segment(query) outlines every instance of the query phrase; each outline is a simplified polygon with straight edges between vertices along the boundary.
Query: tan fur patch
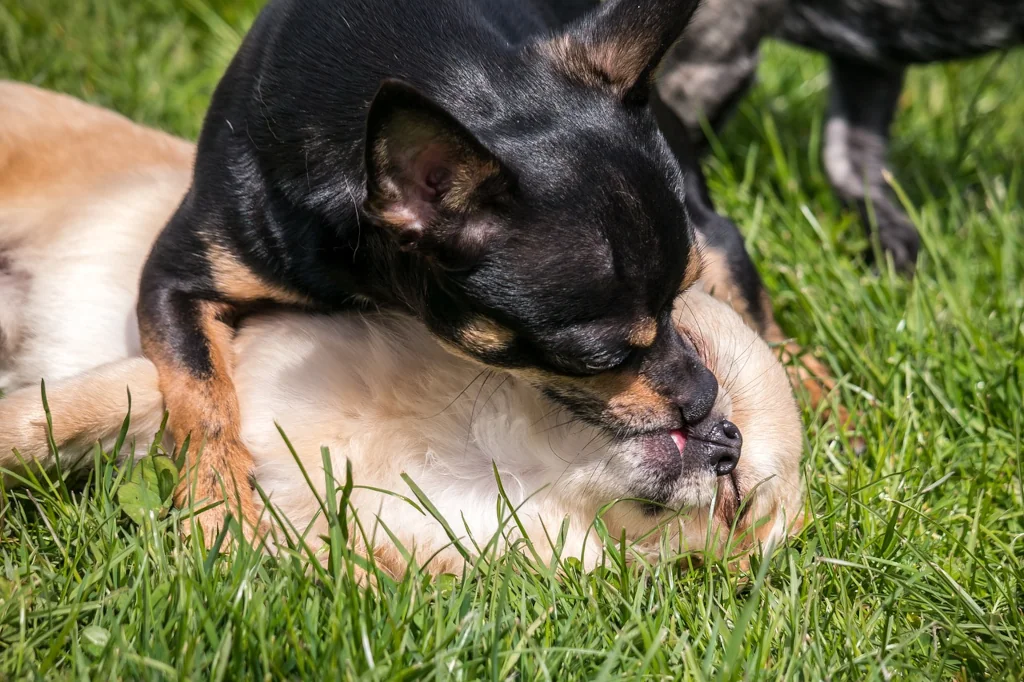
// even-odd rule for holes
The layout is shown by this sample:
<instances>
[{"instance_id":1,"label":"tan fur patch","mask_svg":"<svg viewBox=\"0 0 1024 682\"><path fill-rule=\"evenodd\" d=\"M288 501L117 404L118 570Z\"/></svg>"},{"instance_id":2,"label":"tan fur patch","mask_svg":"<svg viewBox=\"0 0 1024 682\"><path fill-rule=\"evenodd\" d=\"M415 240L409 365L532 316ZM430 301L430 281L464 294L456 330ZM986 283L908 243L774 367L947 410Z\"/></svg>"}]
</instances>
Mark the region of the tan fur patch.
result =
<instances>
[{"instance_id":1,"label":"tan fur patch","mask_svg":"<svg viewBox=\"0 0 1024 682\"><path fill-rule=\"evenodd\" d=\"M406 567L406 562L396 547L389 543L378 543L373 546L372 551L373 558L377 567L387 575L395 579L399 579ZM365 555L365 546L362 551Z\"/></svg>"},{"instance_id":2,"label":"tan fur patch","mask_svg":"<svg viewBox=\"0 0 1024 682\"><path fill-rule=\"evenodd\" d=\"M384 224L397 228L400 232L414 233L422 233L424 226L420 224L417 216L406 208L401 206L395 207L387 203L387 208L370 208L371 212L375 213Z\"/></svg>"},{"instance_id":3,"label":"tan fur patch","mask_svg":"<svg viewBox=\"0 0 1024 682\"><path fill-rule=\"evenodd\" d=\"M151 166L189 167L194 157L194 148L190 143L158 131L140 126L114 112L91 106L71 97L47 91L22 83L0 82L0 119L5 123L0 129L0 202L16 206L19 199L44 192L48 196L58 196L65 200L88 193L109 175Z\"/></svg>"},{"instance_id":4,"label":"tan fur patch","mask_svg":"<svg viewBox=\"0 0 1024 682\"><path fill-rule=\"evenodd\" d=\"M175 494L175 502L180 506L192 504L199 508L220 504L199 514L197 520L203 531L206 543L213 542L228 513L244 521L243 526L249 534L258 527L258 509L255 504L249 481L253 465L251 455L241 442L239 408L234 386L231 380L233 330L220 319L228 311L225 305L206 303L201 308L200 326L209 346L213 373L207 378L197 378L186 368L174 361L168 349L155 345L145 326L140 326L144 349L158 369L161 390L169 413L168 429L178 444L190 436L190 446L186 455L185 472Z\"/></svg>"},{"instance_id":5,"label":"tan fur patch","mask_svg":"<svg viewBox=\"0 0 1024 682\"><path fill-rule=\"evenodd\" d=\"M657 322L652 318L646 317L639 320L631 327L628 338L628 343L634 347L643 348L648 348L653 345L657 334Z\"/></svg>"},{"instance_id":6,"label":"tan fur patch","mask_svg":"<svg viewBox=\"0 0 1024 682\"><path fill-rule=\"evenodd\" d=\"M751 316L745 297L736 285L728 266L726 252L719 248L708 245L702 238L698 238L699 248L701 255L702 265L699 277L700 284L703 291L728 304L743 318L745 323L757 332L757 326Z\"/></svg>"},{"instance_id":7,"label":"tan fur patch","mask_svg":"<svg viewBox=\"0 0 1024 682\"><path fill-rule=\"evenodd\" d=\"M541 45L541 49L565 75L587 87L610 89L615 96L622 97L633 87L648 66L651 56L651 46L640 40L623 40L593 43L585 43L569 35L561 35Z\"/></svg>"},{"instance_id":8,"label":"tan fur patch","mask_svg":"<svg viewBox=\"0 0 1024 682\"><path fill-rule=\"evenodd\" d=\"M514 337L514 333L490 318L478 315L473 318L459 330L459 342L466 348L476 352L485 353L501 352L508 348Z\"/></svg>"},{"instance_id":9,"label":"tan fur patch","mask_svg":"<svg viewBox=\"0 0 1024 682\"><path fill-rule=\"evenodd\" d=\"M682 292L686 291L692 287L697 281L701 279L707 266L705 255L705 243L701 237L697 235L691 247L683 280L680 290Z\"/></svg>"},{"instance_id":10,"label":"tan fur patch","mask_svg":"<svg viewBox=\"0 0 1024 682\"><path fill-rule=\"evenodd\" d=\"M660 423L675 410L667 398L659 394L644 376L633 372L611 371L587 377L574 377L554 374L534 368L517 368L509 372L538 387L549 388L559 393L584 396L603 404L605 417L613 418L623 423L645 428L654 423Z\"/></svg>"},{"instance_id":11,"label":"tan fur patch","mask_svg":"<svg viewBox=\"0 0 1024 682\"><path fill-rule=\"evenodd\" d=\"M626 421L634 419L638 416L659 413L670 407L669 401L655 390L644 376L621 373L607 373L584 381L595 394L607 398L607 408L609 413L619 419Z\"/></svg>"},{"instance_id":12,"label":"tan fur patch","mask_svg":"<svg viewBox=\"0 0 1024 682\"><path fill-rule=\"evenodd\" d=\"M231 301L238 302L270 301L295 305L303 305L308 303L308 299L300 295L264 281L258 277L232 254L217 244L209 244L206 254L217 291Z\"/></svg>"},{"instance_id":13,"label":"tan fur patch","mask_svg":"<svg viewBox=\"0 0 1024 682\"><path fill-rule=\"evenodd\" d=\"M586 47L577 40L567 35L561 35L541 45L541 49L560 69L565 75L586 86L595 88L608 87L610 80L594 62Z\"/></svg>"}]
</instances>

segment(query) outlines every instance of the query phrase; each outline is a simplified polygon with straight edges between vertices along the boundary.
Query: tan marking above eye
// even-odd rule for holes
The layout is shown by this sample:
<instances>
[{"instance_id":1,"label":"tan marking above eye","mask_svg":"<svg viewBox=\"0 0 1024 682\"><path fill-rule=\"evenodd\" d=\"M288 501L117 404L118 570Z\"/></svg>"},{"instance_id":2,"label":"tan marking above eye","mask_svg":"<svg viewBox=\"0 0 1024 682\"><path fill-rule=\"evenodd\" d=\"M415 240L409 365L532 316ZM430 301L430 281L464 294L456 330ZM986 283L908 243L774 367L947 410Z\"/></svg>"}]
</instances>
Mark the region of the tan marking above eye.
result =
<instances>
[{"instance_id":1,"label":"tan marking above eye","mask_svg":"<svg viewBox=\"0 0 1024 682\"><path fill-rule=\"evenodd\" d=\"M643 317L633 324L627 337L628 343L632 346L640 348L648 348L653 345L657 332L657 323L655 319L651 317Z\"/></svg>"},{"instance_id":2,"label":"tan marking above eye","mask_svg":"<svg viewBox=\"0 0 1024 682\"><path fill-rule=\"evenodd\" d=\"M507 349L514 337L514 333L510 330L491 319L481 315L474 317L461 328L458 333L459 342L463 347L480 352L499 352Z\"/></svg>"}]
</instances>

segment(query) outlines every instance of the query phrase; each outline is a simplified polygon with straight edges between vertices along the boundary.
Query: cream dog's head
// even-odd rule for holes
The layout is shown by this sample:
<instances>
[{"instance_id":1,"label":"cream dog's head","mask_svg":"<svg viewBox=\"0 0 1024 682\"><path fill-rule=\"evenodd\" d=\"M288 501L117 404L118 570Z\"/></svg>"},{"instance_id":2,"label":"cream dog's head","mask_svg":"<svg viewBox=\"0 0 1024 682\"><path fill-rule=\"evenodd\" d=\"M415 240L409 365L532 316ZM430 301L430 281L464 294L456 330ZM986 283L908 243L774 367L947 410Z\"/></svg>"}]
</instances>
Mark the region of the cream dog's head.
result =
<instances>
[{"instance_id":1,"label":"cream dog's head","mask_svg":"<svg viewBox=\"0 0 1024 682\"><path fill-rule=\"evenodd\" d=\"M721 553L725 539L732 538L740 548L750 548L757 544L775 544L802 524L802 493L799 470L802 447L802 428L798 409L787 375L776 353L726 304L701 292L689 292L680 297L674 312L678 330L691 340L721 386L715 406L708 418L684 433L674 434L675 448L644 442L621 444L606 480L647 500L652 504L617 505L616 521L627 528L643 529L645 514L668 521L667 534L681 550L705 548L710 539L714 551ZM650 548L660 533L643 544Z\"/></svg>"}]
</instances>

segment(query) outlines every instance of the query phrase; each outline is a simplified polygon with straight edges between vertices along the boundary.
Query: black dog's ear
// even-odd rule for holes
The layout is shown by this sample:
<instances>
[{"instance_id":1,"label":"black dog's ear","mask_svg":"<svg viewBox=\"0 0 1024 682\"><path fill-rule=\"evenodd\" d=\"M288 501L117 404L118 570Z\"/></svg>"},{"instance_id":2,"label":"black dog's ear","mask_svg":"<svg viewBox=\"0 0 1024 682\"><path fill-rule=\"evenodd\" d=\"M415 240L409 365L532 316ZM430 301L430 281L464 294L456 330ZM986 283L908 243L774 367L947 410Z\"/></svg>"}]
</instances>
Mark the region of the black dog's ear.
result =
<instances>
[{"instance_id":1,"label":"black dog's ear","mask_svg":"<svg viewBox=\"0 0 1024 682\"><path fill-rule=\"evenodd\" d=\"M572 24L560 35L541 44L553 58L558 68L571 77L588 85L608 89L626 104L645 104L652 86L655 72L665 54L687 26L701 0L605 0L597 10L584 16Z\"/></svg>"},{"instance_id":2,"label":"black dog's ear","mask_svg":"<svg viewBox=\"0 0 1024 682\"><path fill-rule=\"evenodd\" d=\"M372 101L368 114L365 152L368 190L364 209L371 218L390 229L404 249L439 247L456 248L462 243L475 241L470 235L459 234L468 213L505 188L505 174L500 162L471 132L440 106L408 84L395 80L385 80Z\"/></svg>"}]
</instances>

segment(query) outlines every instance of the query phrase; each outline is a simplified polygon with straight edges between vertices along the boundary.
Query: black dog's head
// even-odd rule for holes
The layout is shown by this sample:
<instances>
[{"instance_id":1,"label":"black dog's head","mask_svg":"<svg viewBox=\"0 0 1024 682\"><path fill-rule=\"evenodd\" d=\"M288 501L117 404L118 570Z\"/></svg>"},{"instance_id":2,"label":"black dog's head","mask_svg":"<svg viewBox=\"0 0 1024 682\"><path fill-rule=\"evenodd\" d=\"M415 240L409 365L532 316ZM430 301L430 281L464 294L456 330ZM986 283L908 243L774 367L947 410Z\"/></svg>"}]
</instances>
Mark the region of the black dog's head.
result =
<instances>
[{"instance_id":1,"label":"black dog's head","mask_svg":"<svg viewBox=\"0 0 1024 682\"><path fill-rule=\"evenodd\" d=\"M686 215L680 171L661 137L646 103L656 65L686 24L695 0L644 3L612 1L559 34L524 46L510 60L499 85L491 78L477 114L460 118L403 82L385 81L369 109L366 146L368 182L364 212L425 263L421 312L431 330L451 347L489 365L504 367L531 381L578 416L625 436L659 437L671 446L671 432L704 420L715 401L717 382L670 320L677 294L698 279L700 264L692 228Z\"/></svg>"}]
</instances>

